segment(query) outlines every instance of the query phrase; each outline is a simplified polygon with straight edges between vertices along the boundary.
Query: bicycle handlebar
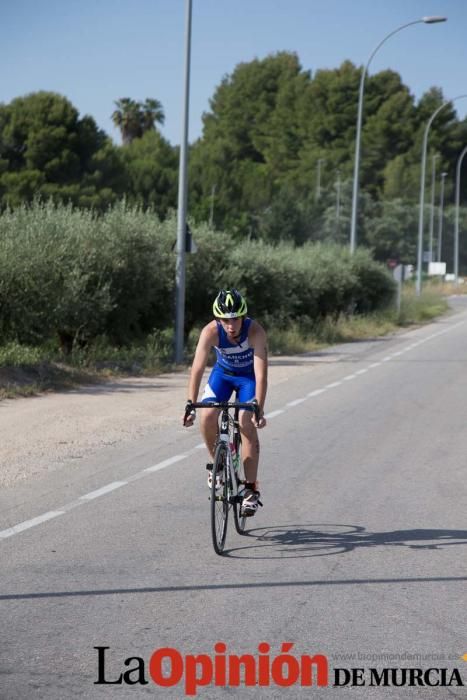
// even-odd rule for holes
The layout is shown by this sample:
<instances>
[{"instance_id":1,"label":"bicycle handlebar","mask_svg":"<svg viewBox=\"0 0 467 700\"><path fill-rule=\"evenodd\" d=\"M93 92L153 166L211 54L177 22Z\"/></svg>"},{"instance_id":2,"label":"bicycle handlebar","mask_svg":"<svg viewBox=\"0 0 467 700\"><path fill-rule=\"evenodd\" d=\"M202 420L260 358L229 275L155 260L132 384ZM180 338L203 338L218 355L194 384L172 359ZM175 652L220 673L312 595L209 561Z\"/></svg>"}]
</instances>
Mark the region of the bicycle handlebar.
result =
<instances>
[{"instance_id":1,"label":"bicycle handlebar","mask_svg":"<svg viewBox=\"0 0 467 700\"><path fill-rule=\"evenodd\" d=\"M250 402L218 402L214 401L198 402L193 402L189 401L186 405L185 410L184 424L190 414L197 408L216 408L223 410L233 408L238 408L239 410L246 409L253 410L256 420L260 420L260 408L256 399Z\"/></svg>"}]
</instances>

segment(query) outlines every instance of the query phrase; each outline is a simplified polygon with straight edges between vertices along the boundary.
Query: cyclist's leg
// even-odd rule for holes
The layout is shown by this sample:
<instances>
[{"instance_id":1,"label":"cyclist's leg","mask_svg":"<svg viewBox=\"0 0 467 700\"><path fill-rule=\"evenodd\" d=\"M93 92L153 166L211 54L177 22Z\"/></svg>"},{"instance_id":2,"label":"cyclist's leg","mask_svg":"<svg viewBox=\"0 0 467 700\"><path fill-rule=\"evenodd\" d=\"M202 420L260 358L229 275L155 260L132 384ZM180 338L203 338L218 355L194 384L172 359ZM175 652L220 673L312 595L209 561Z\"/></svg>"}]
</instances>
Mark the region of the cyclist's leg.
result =
<instances>
[{"instance_id":1,"label":"cyclist's leg","mask_svg":"<svg viewBox=\"0 0 467 700\"><path fill-rule=\"evenodd\" d=\"M241 410L239 417L239 422L242 439L242 457L244 465L245 477L247 482L254 484L257 480L259 457L260 448L257 430L252 421L252 412L248 410ZM239 402L248 402L253 400L255 396L255 381L254 377L249 376L247 377L237 377L238 395Z\"/></svg>"},{"instance_id":2,"label":"cyclist's leg","mask_svg":"<svg viewBox=\"0 0 467 700\"><path fill-rule=\"evenodd\" d=\"M202 402L217 401L219 402L226 401L230 398L233 388L231 383L219 367L215 366L211 372L201 400ZM200 417L200 427L202 435L212 461L214 458L218 427L218 420L219 410L214 408L207 408L199 411Z\"/></svg>"},{"instance_id":3,"label":"cyclist's leg","mask_svg":"<svg viewBox=\"0 0 467 700\"><path fill-rule=\"evenodd\" d=\"M219 409L207 408L200 411L200 428L202 436L210 456L211 462L213 461L218 429L218 419Z\"/></svg>"}]
</instances>

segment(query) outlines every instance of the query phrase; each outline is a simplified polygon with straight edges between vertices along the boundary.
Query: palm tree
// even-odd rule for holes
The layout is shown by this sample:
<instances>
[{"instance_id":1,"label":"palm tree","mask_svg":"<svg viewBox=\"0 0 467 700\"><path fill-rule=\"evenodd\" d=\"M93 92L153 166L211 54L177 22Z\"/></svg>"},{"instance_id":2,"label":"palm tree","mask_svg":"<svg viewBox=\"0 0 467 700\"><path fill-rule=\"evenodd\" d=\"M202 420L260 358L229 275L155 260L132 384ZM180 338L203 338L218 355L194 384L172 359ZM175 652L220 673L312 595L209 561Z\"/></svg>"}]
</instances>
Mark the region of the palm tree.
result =
<instances>
[{"instance_id":1,"label":"palm tree","mask_svg":"<svg viewBox=\"0 0 467 700\"><path fill-rule=\"evenodd\" d=\"M138 103L129 98L121 98L115 102L117 109L113 112L112 117L113 122L120 130L124 146L128 144L135 138L141 135L140 118L140 107Z\"/></svg>"},{"instance_id":2,"label":"palm tree","mask_svg":"<svg viewBox=\"0 0 467 700\"><path fill-rule=\"evenodd\" d=\"M163 125L165 120L165 116L162 105L159 100L152 98L147 98L142 106L142 121L143 133L156 128L156 123Z\"/></svg>"},{"instance_id":3,"label":"palm tree","mask_svg":"<svg viewBox=\"0 0 467 700\"><path fill-rule=\"evenodd\" d=\"M141 137L145 132L156 128L155 123L164 124L165 117L162 105L157 99L147 98L144 103L138 102L129 98L121 98L115 102L117 109L113 112L112 117L113 122L120 130L122 137L123 144L127 145L137 138Z\"/></svg>"}]
</instances>

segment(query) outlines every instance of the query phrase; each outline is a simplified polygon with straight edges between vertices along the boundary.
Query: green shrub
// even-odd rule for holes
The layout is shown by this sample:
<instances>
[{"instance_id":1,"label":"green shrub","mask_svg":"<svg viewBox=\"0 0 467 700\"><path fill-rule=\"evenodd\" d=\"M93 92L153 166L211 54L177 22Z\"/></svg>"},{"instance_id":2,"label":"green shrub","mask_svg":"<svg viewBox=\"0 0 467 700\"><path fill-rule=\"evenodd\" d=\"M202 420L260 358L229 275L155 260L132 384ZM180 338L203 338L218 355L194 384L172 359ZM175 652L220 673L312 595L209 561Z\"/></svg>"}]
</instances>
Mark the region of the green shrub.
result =
<instances>
[{"instance_id":1,"label":"green shrub","mask_svg":"<svg viewBox=\"0 0 467 700\"><path fill-rule=\"evenodd\" d=\"M385 308L394 301L396 290L396 284L391 275L383 266L371 259L367 251L361 250L357 250L351 261L351 266L357 280L358 280L353 295L353 299L356 312L365 314Z\"/></svg>"},{"instance_id":2,"label":"green shrub","mask_svg":"<svg viewBox=\"0 0 467 700\"><path fill-rule=\"evenodd\" d=\"M37 345L55 337L68 353L76 346L87 345L94 339L104 335L112 346L142 342L148 335L173 327L174 307L176 220L173 215L161 223L154 213L119 203L100 216L92 211L37 201L33 204L0 214L0 330L3 342L16 341L22 344ZM328 244L307 244L299 248L285 242L275 246L256 241L239 242L225 233L214 232L204 225L192 228L198 252L186 258L186 331L211 319L211 304L219 288L236 286L246 295L250 313L268 325L285 328L293 320L310 329L327 318L337 319L344 312L368 313L384 307L394 295L394 282L384 268L373 261L365 250L350 256L347 248Z\"/></svg>"},{"instance_id":3,"label":"green shrub","mask_svg":"<svg viewBox=\"0 0 467 700\"><path fill-rule=\"evenodd\" d=\"M147 334L157 325L163 327L171 323L172 307L167 302L173 292L172 254L170 236L154 215L119 204L100 217L91 212L53 204L36 202L33 206L7 212L0 217L0 290L1 330L4 338L16 339L24 343L39 342L56 334L69 351L74 341L85 342L102 333L107 333L112 341L122 343Z\"/></svg>"}]
</instances>

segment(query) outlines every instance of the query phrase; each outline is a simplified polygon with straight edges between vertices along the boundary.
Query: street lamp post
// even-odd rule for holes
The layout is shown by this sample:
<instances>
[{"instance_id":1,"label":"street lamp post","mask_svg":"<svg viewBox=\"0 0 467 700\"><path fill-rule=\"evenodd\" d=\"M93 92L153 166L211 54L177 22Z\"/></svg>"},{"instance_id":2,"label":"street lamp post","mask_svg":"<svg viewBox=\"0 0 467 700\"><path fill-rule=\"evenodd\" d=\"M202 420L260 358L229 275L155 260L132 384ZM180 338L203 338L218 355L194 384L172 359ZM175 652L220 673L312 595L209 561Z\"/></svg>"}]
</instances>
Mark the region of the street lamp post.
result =
<instances>
[{"instance_id":1,"label":"street lamp post","mask_svg":"<svg viewBox=\"0 0 467 700\"><path fill-rule=\"evenodd\" d=\"M209 225L212 230L214 223L214 203L216 188L216 184L212 185L211 194L210 215L209 221Z\"/></svg>"},{"instance_id":2,"label":"street lamp post","mask_svg":"<svg viewBox=\"0 0 467 700\"><path fill-rule=\"evenodd\" d=\"M358 200L359 178L361 131L363 107L364 83L365 79L371 60L380 47L392 36L407 27L420 23L432 24L446 21L447 17L433 16L429 16L402 25L391 32L378 44L371 54L361 74L359 94L355 151L353 186L351 223L350 242L350 250L352 254L356 246L356 231Z\"/></svg>"},{"instance_id":3,"label":"street lamp post","mask_svg":"<svg viewBox=\"0 0 467 700\"><path fill-rule=\"evenodd\" d=\"M341 172L339 168L336 172L337 176L336 187L336 241L340 240L339 239L340 218L341 192Z\"/></svg>"},{"instance_id":4,"label":"street lamp post","mask_svg":"<svg viewBox=\"0 0 467 700\"><path fill-rule=\"evenodd\" d=\"M430 220L429 248L430 256L430 262L434 261L433 260L433 242L434 220L434 213L435 191L435 187L436 165L436 161L439 157L439 153L432 156L432 172L431 195Z\"/></svg>"},{"instance_id":5,"label":"street lamp post","mask_svg":"<svg viewBox=\"0 0 467 700\"><path fill-rule=\"evenodd\" d=\"M467 151L467 146L465 146L458 159L456 169L456 190L455 213L455 226L454 249L454 268L455 284L458 285L459 259L459 219L460 197L460 178L462 161Z\"/></svg>"},{"instance_id":6,"label":"street lamp post","mask_svg":"<svg viewBox=\"0 0 467 700\"><path fill-rule=\"evenodd\" d=\"M445 179L448 172L442 172L441 175L440 198L439 210L438 233L438 253L437 258L438 262L441 262L442 246L443 221L444 211L444 201Z\"/></svg>"},{"instance_id":7,"label":"street lamp post","mask_svg":"<svg viewBox=\"0 0 467 700\"><path fill-rule=\"evenodd\" d=\"M427 147L429 130L434 119L441 110L449 104L459 99L467 97L467 94L462 94L450 100L447 100L436 109L428 120L425 130L422 145L422 154L420 184L419 215L418 238L417 263L416 293L419 297L421 293L422 268L423 258L423 229L424 207L424 200L425 178L426 167Z\"/></svg>"},{"instance_id":8,"label":"street lamp post","mask_svg":"<svg viewBox=\"0 0 467 700\"><path fill-rule=\"evenodd\" d=\"M176 290L175 335L175 362L179 364L183 361L184 343L185 272L186 236L187 190L187 161L188 139L189 96L190 74L191 21L192 11L192 0L186 0L185 47L185 67L183 121L182 134L180 147L179 170L178 208L177 219L177 250L175 284Z\"/></svg>"},{"instance_id":9,"label":"street lamp post","mask_svg":"<svg viewBox=\"0 0 467 700\"><path fill-rule=\"evenodd\" d=\"M325 162L325 159L321 158L317 160L317 176L316 193L315 197L316 201L318 201L320 197L321 191L321 164Z\"/></svg>"}]
</instances>

